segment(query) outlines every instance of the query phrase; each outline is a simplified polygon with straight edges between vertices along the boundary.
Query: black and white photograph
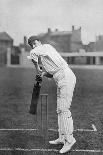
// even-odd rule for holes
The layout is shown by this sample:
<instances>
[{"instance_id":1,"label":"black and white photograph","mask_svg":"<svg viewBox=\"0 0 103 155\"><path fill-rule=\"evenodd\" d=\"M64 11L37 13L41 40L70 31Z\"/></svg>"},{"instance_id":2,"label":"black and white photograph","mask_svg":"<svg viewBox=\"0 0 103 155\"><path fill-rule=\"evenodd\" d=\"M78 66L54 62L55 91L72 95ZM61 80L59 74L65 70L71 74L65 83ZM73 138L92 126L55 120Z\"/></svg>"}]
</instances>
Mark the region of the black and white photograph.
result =
<instances>
[{"instance_id":1,"label":"black and white photograph","mask_svg":"<svg viewBox=\"0 0 103 155\"><path fill-rule=\"evenodd\" d=\"M0 0L0 155L56 155L60 154L73 155L103 155L103 0Z\"/></svg>"}]
</instances>

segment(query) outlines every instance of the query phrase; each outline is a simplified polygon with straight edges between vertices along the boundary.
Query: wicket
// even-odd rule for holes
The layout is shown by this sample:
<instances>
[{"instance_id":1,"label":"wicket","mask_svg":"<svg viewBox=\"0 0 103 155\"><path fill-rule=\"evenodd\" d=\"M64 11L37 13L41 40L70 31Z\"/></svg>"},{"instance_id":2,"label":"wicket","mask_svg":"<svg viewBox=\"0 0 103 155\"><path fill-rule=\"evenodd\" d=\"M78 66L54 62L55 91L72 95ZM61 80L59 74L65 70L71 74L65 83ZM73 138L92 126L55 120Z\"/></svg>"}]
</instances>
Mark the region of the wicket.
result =
<instances>
[{"instance_id":1,"label":"wicket","mask_svg":"<svg viewBox=\"0 0 103 155\"><path fill-rule=\"evenodd\" d=\"M38 130L41 132L39 133L43 133L44 130L47 136L48 132L48 94L40 94L40 128ZM36 117L37 125L38 123L38 117L37 119ZM45 124L44 125L44 120L45 120ZM37 117L37 115L35 116ZM43 118L45 117L45 119ZM44 115L45 113L45 116Z\"/></svg>"}]
</instances>

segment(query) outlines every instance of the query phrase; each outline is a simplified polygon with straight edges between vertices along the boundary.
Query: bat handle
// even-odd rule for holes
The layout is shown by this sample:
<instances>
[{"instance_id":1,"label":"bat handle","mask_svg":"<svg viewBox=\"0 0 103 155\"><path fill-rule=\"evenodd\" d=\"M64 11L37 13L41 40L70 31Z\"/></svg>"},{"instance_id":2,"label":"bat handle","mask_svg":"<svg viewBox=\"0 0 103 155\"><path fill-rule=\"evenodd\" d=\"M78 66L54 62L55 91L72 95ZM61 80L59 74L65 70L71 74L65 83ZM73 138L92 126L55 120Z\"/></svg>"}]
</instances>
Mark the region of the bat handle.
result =
<instances>
[{"instance_id":1,"label":"bat handle","mask_svg":"<svg viewBox=\"0 0 103 155\"><path fill-rule=\"evenodd\" d=\"M42 66L40 66L41 71L42 70Z\"/></svg>"},{"instance_id":2,"label":"bat handle","mask_svg":"<svg viewBox=\"0 0 103 155\"><path fill-rule=\"evenodd\" d=\"M36 85L41 86L41 83L39 82L37 82Z\"/></svg>"}]
</instances>

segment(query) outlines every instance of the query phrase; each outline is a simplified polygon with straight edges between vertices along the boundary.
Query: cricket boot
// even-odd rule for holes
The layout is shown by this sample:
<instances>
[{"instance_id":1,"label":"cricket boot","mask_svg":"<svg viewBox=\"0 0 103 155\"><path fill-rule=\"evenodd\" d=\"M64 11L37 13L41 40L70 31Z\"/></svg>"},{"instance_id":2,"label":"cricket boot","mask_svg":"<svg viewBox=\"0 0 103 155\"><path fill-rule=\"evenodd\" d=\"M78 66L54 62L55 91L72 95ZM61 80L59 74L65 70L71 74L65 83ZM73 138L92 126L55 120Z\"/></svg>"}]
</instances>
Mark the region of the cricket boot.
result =
<instances>
[{"instance_id":1,"label":"cricket boot","mask_svg":"<svg viewBox=\"0 0 103 155\"><path fill-rule=\"evenodd\" d=\"M73 139L74 140L70 143L66 141L63 147L59 152L60 153L65 153L69 151L70 151L71 147L75 144L76 141L74 137Z\"/></svg>"},{"instance_id":2,"label":"cricket boot","mask_svg":"<svg viewBox=\"0 0 103 155\"><path fill-rule=\"evenodd\" d=\"M49 144L54 144L54 145L58 144L62 144L65 143L61 140L60 139L59 137L58 139L51 141L49 141Z\"/></svg>"}]
</instances>

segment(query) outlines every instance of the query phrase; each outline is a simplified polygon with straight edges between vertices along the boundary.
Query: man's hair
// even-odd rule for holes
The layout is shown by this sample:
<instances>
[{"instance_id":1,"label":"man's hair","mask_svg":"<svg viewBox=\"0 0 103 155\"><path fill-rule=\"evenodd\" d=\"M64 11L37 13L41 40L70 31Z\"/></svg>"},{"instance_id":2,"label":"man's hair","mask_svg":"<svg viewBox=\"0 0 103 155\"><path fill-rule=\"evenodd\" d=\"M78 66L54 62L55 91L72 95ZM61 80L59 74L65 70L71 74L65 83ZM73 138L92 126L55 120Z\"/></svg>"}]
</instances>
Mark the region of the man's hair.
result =
<instances>
[{"instance_id":1,"label":"man's hair","mask_svg":"<svg viewBox=\"0 0 103 155\"><path fill-rule=\"evenodd\" d=\"M36 36L31 36L30 38L29 36L28 43L32 48L33 46L33 42L36 40L40 41L40 39Z\"/></svg>"}]
</instances>

